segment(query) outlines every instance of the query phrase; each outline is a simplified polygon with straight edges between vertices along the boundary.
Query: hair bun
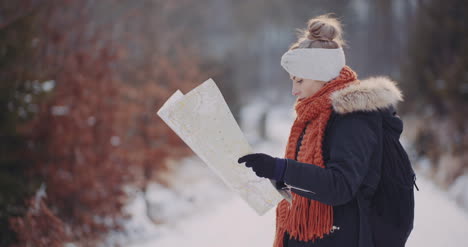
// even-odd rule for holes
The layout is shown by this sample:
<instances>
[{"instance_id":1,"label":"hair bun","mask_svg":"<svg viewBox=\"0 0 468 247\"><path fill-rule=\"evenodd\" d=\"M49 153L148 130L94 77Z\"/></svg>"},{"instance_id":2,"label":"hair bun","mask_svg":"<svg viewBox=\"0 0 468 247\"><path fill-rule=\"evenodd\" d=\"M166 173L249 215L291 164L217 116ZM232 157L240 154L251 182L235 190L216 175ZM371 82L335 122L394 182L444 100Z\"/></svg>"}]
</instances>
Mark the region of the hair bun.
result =
<instances>
[{"instance_id":1,"label":"hair bun","mask_svg":"<svg viewBox=\"0 0 468 247\"><path fill-rule=\"evenodd\" d=\"M307 24L307 28L300 29L298 35L298 40L289 47L289 49L304 48L315 48L334 49L346 46L346 42L342 37L342 27L339 19L332 16L331 17L332 13L321 15L308 20Z\"/></svg>"},{"instance_id":2,"label":"hair bun","mask_svg":"<svg viewBox=\"0 0 468 247\"><path fill-rule=\"evenodd\" d=\"M323 25L318 29L309 28L307 38L311 40L332 41L333 41L333 39L337 37L336 32L332 31L323 31Z\"/></svg>"},{"instance_id":3,"label":"hair bun","mask_svg":"<svg viewBox=\"0 0 468 247\"><path fill-rule=\"evenodd\" d=\"M333 41L338 38L338 44L341 36L342 30L339 21L331 17L327 14L328 15L322 15L309 20L308 23L306 37L311 40L329 41Z\"/></svg>"}]
</instances>

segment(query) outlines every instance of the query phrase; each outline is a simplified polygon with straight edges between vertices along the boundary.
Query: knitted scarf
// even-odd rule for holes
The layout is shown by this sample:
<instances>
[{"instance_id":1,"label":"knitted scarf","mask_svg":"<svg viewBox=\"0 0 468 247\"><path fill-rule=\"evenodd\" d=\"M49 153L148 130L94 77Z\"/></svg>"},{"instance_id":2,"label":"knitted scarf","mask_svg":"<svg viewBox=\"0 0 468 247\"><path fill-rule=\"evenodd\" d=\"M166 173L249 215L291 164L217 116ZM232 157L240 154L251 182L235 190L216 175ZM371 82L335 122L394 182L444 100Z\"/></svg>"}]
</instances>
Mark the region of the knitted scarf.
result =
<instances>
[{"instance_id":1,"label":"knitted scarf","mask_svg":"<svg viewBox=\"0 0 468 247\"><path fill-rule=\"evenodd\" d=\"M290 134L286 148L285 158L291 159L295 159L296 148L299 137L309 121L312 123L306 130L297 157L297 161L307 163L325 168L322 153L322 143L326 126L331 114L332 110L330 94L349 85L351 83L360 83L357 79L357 74L346 65L340 72L339 76L331 80L312 96L306 98L300 99L296 102L295 109L297 116L291 128ZM301 241L314 241L318 238L323 238L324 235L329 233L333 226L333 210L332 206L304 197L292 192L293 199L291 204L286 200L282 200L278 205L276 211L276 234L274 242L274 247L283 247L283 237L286 230L292 238L293 237Z\"/></svg>"}]
</instances>

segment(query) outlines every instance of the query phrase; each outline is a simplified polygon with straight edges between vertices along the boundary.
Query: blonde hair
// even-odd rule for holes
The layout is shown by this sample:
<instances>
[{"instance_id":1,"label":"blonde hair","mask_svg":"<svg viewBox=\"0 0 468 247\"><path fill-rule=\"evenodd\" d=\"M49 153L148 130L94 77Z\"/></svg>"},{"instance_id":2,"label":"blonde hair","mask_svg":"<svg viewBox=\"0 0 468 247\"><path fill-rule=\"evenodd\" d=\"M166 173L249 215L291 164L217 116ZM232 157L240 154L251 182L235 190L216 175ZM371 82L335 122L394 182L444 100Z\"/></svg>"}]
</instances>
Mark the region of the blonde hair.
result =
<instances>
[{"instance_id":1,"label":"blonde hair","mask_svg":"<svg viewBox=\"0 0 468 247\"><path fill-rule=\"evenodd\" d=\"M299 29L298 39L295 43L290 46L289 50L300 48L320 48L333 49L341 47L346 46L346 43L342 37L343 30L341 22L337 18L331 17L331 13L315 17L311 19L307 22L307 29Z\"/></svg>"}]
</instances>

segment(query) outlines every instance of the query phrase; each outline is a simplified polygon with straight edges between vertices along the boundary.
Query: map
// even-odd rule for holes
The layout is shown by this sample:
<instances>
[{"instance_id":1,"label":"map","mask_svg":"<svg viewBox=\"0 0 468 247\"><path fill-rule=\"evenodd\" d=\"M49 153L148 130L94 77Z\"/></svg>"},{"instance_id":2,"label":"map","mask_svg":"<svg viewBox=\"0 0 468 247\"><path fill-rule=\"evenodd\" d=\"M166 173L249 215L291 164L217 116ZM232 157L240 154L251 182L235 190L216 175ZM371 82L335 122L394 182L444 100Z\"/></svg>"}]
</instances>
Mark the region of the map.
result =
<instances>
[{"instance_id":1,"label":"map","mask_svg":"<svg viewBox=\"0 0 468 247\"><path fill-rule=\"evenodd\" d=\"M284 198L273 185L273 180L257 177L253 170L237 163L239 157L253 152L245 137L233 116L221 93L213 80L209 79L185 95L178 90L167 100L157 113L161 118L222 180L225 184L243 198L247 204L255 210L258 215L262 215L275 206Z\"/></svg>"}]
</instances>

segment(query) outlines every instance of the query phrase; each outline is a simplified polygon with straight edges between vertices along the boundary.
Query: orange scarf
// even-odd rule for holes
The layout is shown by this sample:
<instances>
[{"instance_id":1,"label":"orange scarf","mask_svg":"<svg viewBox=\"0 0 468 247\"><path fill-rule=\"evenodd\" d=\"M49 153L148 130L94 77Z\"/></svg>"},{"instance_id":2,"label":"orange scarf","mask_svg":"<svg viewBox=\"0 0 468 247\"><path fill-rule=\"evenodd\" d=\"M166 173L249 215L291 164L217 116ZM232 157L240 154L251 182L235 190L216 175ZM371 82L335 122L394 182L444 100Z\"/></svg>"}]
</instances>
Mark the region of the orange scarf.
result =
<instances>
[{"instance_id":1,"label":"orange scarf","mask_svg":"<svg viewBox=\"0 0 468 247\"><path fill-rule=\"evenodd\" d=\"M331 114L332 110L330 94L349 85L351 83L358 83L356 73L346 65L340 72L339 76L333 79L323 86L320 90L310 97L298 100L295 106L297 116L292 126L284 158L295 159L296 148L299 137L309 121L313 123L310 127L306 129L297 157L297 161L314 165L325 167L322 154L322 143L326 126ZM323 238L324 234L328 234L333 226L333 210L332 206L304 197L292 192L292 205L286 200L282 200L278 205L276 211L276 234L274 242L274 247L283 247L283 237L286 230L292 238L293 237L301 241L307 241L319 238Z\"/></svg>"}]
</instances>

